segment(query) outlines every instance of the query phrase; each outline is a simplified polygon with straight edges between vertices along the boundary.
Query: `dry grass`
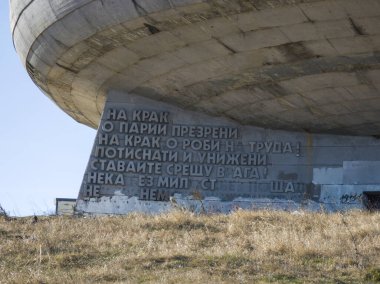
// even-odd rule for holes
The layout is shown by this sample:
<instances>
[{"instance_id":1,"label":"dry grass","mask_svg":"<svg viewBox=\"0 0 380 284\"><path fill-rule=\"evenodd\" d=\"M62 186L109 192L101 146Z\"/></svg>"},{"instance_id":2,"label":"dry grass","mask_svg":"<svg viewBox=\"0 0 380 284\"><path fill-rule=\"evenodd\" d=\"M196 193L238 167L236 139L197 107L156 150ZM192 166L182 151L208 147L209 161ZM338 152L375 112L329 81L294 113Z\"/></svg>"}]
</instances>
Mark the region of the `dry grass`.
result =
<instances>
[{"instance_id":1,"label":"dry grass","mask_svg":"<svg viewBox=\"0 0 380 284\"><path fill-rule=\"evenodd\" d=\"M0 283L103 283L107 282L130 283L330 283L373 283L380 280L380 213L354 212L347 214L292 213L268 211L259 211L253 212L237 211L230 215L196 215L186 212L176 212L158 216L132 215L121 217L75 218L61 217L46 217L33 224L30 217L11 220L0 219Z\"/></svg>"}]
</instances>

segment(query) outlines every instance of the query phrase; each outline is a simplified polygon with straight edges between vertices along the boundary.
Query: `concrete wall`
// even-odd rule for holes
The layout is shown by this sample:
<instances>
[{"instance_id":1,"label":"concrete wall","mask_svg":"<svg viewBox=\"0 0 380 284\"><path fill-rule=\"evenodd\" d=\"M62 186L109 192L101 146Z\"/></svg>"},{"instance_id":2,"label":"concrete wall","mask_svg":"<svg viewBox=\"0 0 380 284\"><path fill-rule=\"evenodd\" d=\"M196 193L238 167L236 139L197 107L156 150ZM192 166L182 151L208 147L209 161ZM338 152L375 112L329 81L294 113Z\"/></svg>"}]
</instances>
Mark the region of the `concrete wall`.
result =
<instances>
[{"instance_id":1,"label":"concrete wall","mask_svg":"<svg viewBox=\"0 0 380 284\"><path fill-rule=\"evenodd\" d=\"M225 118L208 116L204 114L184 110L172 105L113 90L109 95L78 198L77 213L120 214L136 211L157 213L179 206L197 211L228 212L237 208L263 208L267 207L294 210L304 208L315 210L322 209L331 211L355 208L364 208L363 193L380 190L379 176L380 162L380 140L372 137L364 137L312 134L307 133L280 131L241 125Z\"/></svg>"}]
</instances>

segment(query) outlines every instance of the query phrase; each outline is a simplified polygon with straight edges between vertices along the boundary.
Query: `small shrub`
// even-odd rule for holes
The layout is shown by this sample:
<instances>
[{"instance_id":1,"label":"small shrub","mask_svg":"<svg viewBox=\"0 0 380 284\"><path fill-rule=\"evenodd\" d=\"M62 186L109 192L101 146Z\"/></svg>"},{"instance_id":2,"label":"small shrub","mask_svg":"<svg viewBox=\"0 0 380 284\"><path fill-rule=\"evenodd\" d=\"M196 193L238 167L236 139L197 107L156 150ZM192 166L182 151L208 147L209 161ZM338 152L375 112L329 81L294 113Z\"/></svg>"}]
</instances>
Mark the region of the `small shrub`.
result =
<instances>
[{"instance_id":1,"label":"small shrub","mask_svg":"<svg viewBox=\"0 0 380 284\"><path fill-rule=\"evenodd\" d=\"M380 282L380 268L373 268L375 269L371 269L367 274L366 273L365 280L369 281L373 281Z\"/></svg>"},{"instance_id":2,"label":"small shrub","mask_svg":"<svg viewBox=\"0 0 380 284\"><path fill-rule=\"evenodd\" d=\"M9 217L7 213L4 208L3 208L1 204L0 205L0 216L7 218L5 219L9 218Z\"/></svg>"}]
</instances>

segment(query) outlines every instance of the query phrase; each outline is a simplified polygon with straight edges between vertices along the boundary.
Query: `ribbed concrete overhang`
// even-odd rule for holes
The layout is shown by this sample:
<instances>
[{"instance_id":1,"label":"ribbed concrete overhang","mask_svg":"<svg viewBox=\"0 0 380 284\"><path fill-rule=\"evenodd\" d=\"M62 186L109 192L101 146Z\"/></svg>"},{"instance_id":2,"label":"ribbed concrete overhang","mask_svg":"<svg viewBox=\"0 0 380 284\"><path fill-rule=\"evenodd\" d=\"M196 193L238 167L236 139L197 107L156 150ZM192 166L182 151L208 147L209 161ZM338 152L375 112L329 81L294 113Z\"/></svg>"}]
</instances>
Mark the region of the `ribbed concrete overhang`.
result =
<instances>
[{"instance_id":1,"label":"ribbed concrete overhang","mask_svg":"<svg viewBox=\"0 0 380 284\"><path fill-rule=\"evenodd\" d=\"M212 0L208 1L192 0L11 0L11 28L15 47L34 82L64 111L78 121L92 127L97 127L104 104L105 96L109 90L124 91L166 102L188 109L205 112L211 115L228 117L240 123L277 129L362 135L380 135L380 1L376 0Z\"/></svg>"}]
</instances>

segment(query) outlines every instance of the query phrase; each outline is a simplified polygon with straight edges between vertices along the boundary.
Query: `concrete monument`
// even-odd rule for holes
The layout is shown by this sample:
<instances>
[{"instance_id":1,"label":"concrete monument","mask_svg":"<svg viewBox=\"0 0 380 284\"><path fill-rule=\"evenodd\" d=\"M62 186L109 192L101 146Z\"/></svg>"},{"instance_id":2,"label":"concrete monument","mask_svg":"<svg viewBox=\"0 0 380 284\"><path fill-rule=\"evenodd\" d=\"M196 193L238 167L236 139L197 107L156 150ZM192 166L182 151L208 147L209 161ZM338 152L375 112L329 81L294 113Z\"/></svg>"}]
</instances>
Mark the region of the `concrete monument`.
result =
<instances>
[{"instance_id":1,"label":"concrete monument","mask_svg":"<svg viewBox=\"0 0 380 284\"><path fill-rule=\"evenodd\" d=\"M11 28L15 47L32 79L58 106L77 121L99 129L79 193L76 209L78 213L123 214L134 211L161 212L177 206L197 211L227 212L236 208L280 208L293 210L301 208L335 210L355 208L378 207L380 196L380 3L376 0L173 0L11 0Z\"/></svg>"}]
</instances>

